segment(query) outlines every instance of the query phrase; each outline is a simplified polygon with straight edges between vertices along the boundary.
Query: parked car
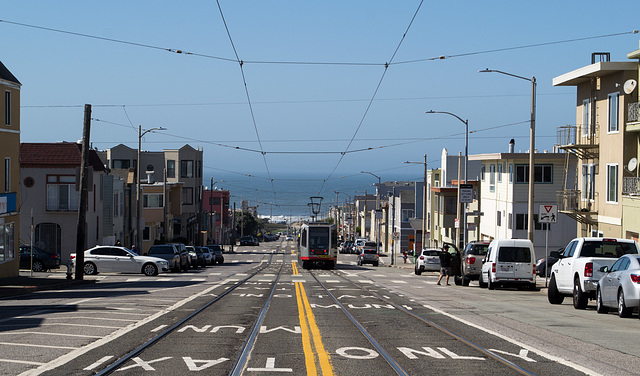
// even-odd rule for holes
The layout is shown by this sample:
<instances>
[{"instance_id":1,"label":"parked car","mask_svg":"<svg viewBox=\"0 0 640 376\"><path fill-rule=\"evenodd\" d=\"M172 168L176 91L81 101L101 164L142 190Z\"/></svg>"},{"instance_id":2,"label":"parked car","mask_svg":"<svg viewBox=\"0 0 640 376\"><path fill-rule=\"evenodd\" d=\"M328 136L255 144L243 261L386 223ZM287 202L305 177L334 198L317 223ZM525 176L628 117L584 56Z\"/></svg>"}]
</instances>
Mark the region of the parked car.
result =
<instances>
[{"instance_id":1,"label":"parked car","mask_svg":"<svg viewBox=\"0 0 640 376\"><path fill-rule=\"evenodd\" d=\"M552 267L558 260L560 258L560 254L564 251L564 247L554 251L549 252L547 259L543 258L538 259L536 265L536 271L537 275L541 277L545 277L545 269L547 274L546 276L550 276Z\"/></svg>"},{"instance_id":2,"label":"parked car","mask_svg":"<svg viewBox=\"0 0 640 376\"><path fill-rule=\"evenodd\" d=\"M287 241L293 241L293 236L289 235L287 235L285 239Z\"/></svg>"},{"instance_id":3,"label":"parked car","mask_svg":"<svg viewBox=\"0 0 640 376\"><path fill-rule=\"evenodd\" d=\"M440 271L440 259L441 249L430 249L424 248L418 256L415 263L414 270L416 275L421 275L425 271Z\"/></svg>"},{"instance_id":4,"label":"parked car","mask_svg":"<svg viewBox=\"0 0 640 376\"><path fill-rule=\"evenodd\" d=\"M161 245L155 245L151 246L146 255L149 256L161 258L167 261L169 269L175 272L180 271L182 267L181 262L181 257L179 252L176 247L170 244L165 244Z\"/></svg>"},{"instance_id":5,"label":"parked car","mask_svg":"<svg viewBox=\"0 0 640 376\"><path fill-rule=\"evenodd\" d=\"M640 302L640 255L632 255L628 254L621 257L610 267L606 266L602 267L600 271L605 273L598 282L596 295L597 305L596 309L598 313L607 313L610 308L617 308L617 312L620 318L629 317L634 309L638 309Z\"/></svg>"},{"instance_id":6,"label":"parked car","mask_svg":"<svg viewBox=\"0 0 640 376\"><path fill-rule=\"evenodd\" d=\"M208 265L214 264L213 263L213 255L211 251L208 247L195 247L197 248L195 249L200 248L201 251L205 260L205 264Z\"/></svg>"},{"instance_id":7,"label":"parked car","mask_svg":"<svg viewBox=\"0 0 640 376\"><path fill-rule=\"evenodd\" d=\"M378 249L375 242L365 242L362 247L361 253L357 255L357 265L361 266L364 264L371 264L376 267L379 265L379 260Z\"/></svg>"},{"instance_id":8,"label":"parked car","mask_svg":"<svg viewBox=\"0 0 640 376\"><path fill-rule=\"evenodd\" d=\"M126 248L115 246L97 246L84 252L84 265L82 266L85 274L94 275L100 272L135 273L141 273L147 276L154 276L161 272L165 272L169 271L169 264L165 259L147 256L140 256ZM72 261L77 254L71 254Z\"/></svg>"},{"instance_id":9,"label":"parked car","mask_svg":"<svg viewBox=\"0 0 640 376\"><path fill-rule=\"evenodd\" d=\"M191 263L190 260L190 256L188 251L185 245L181 243L169 243L172 245L179 251L180 256L181 268L183 271L187 271L190 267Z\"/></svg>"},{"instance_id":10,"label":"parked car","mask_svg":"<svg viewBox=\"0 0 640 376\"><path fill-rule=\"evenodd\" d=\"M60 266L60 258L57 253L49 252L35 246L32 247L33 251L33 264L31 261L31 247L28 245L20 245L20 255L19 268L24 269L31 269L35 272L44 272L53 269L58 269Z\"/></svg>"},{"instance_id":11,"label":"parked car","mask_svg":"<svg viewBox=\"0 0 640 376\"><path fill-rule=\"evenodd\" d=\"M221 264L224 263L223 248L219 245L207 245L207 248L212 252L213 258L212 264L216 264L217 263Z\"/></svg>"},{"instance_id":12,"label":"parked car","mask_svg":"<svg viewBox=\"0 0 640 376\"><path fill-rule=\"evenodd\" d=\"M494 290L497 285L503 286L508 285L525 286L532 290L536 289L536 276L535 253L532 242L527 239L494 239L490 244L482 266L482 273L479 280L480 287L487 287Z\"/></svg>"},{"instance_id":13,"label":"parked car","mask_svg":"<svg viewBox=\"0 0 640 376\"><path fill-rule=\"evenodd\" d=\"M253 238L253 236L242 236L240 239L240 246L250 246L255 245L256 241Z\"/></svg>"},{"instance_id":14,"label":"parked car","mask_svg":"<svg viewBox=\"0 0 640 376\"><path fill-rule=\"evenodd\" d=\"M190 266L193 268L202 266L202 267L206 266L205 258L200 247L190 246L186 246L187 251L188 250L190 257Z\"/></svg>"},{"instance_id":15,"label":"parked car","mask_svg":"<svg viewBox=\"0 0 640 376\"><path fill-rule=\"evenodd\" d=\"M461 256L460 263L460 276L456 276L455 281L456 285L468 286L471 280L479 280L482 269L482 261L486 255L490 244L489 242L470 242L465 248Z\"/></svg>"}]
</instances>

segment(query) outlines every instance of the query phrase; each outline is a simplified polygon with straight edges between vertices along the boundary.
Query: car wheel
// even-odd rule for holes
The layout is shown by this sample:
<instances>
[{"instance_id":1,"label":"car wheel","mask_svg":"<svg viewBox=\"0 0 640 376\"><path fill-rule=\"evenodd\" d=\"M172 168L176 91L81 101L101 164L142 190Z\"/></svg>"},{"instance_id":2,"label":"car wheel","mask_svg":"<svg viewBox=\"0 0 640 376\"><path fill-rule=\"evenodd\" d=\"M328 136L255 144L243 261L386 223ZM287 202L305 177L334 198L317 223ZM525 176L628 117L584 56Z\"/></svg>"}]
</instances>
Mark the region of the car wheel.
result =
<instances>
[{"instance_id":1,"label":"car wheel","mask_svg":"<svg viewBox=\"0 0 640 376\"><path fill-rule=\"evenodd\" d=\"M559 292L557 288L557 286L554 275L551 275L551 278L549 283L548 292L548 300L550 304L556 304L554 305L560 304L563 302L564 298Z\"/></svg>"},{"instance_id":2,"label":"car wheel","mask_svg":"<svg viewBox=\"0 0 640 376\"><path fill-rule=\"evenodd\" d=\"M530 291L535 291L537 290L537 286L535 282L531 283L530 283L528 287Z\"/></svg>"},{"instance_id":3,"label":"car wheel","mask_svg":"<svg viewBox=\"0 0 640 376\"><path fill-rule=\"evenodd\" d=\"M32 270L35 272L40 272L44 271L44 266L43 262L39 261L33 261Z\"/></svg>"},{"instance_id":4,"label":"car wheel","mask_svg":"<svg viewBox=\"0 0 640 376\"><path fill-rule=\"evenodd\" d=\"M588 297L582 290L580 286L580 282L578 277L574 280L573 299L573 304L575 309L586 309L588 301Z\"/></svg>"},{"instance_id":5,"label":"car wheel","mask_svg":"<svg viewBox=\"0 0 640 376\"><path fill-rule=\"evenodd\" d=\"M224 258L221 258L219 262L219 264L223 264L224 262Z\"/></svg>"},{"instance_id":6,"label":"car wheel","mask_svg":"<svg viewBox=\"0 0 640 376\"><path fill-rule=\"evenodd\" d=\"M91 262L86 262L84 265L84 273L88 275L94 275L98 273L97 270L97 268L95 264Z\"/></svg>"},{"instance_id":7,"label":"car wheel","mask_svg":"<svg viewBox=\"0 0 640 376\"><path fill-rule=\"evenodd\" d=\"M149 263L148 263L144 265L142 271L145 276L156 276L158 273L158 269L156 265Z\"/></svg>"},{"instance_id":8,"label":"car wheel","mask_svg":"<svg viewBox=\"0 0 640 376\"><path fill-rule=\"evenodd\" d=\"M470 279L466 277L462 277L462 286L469 286L470 283Z\"/></svg>"},{"instance_id":9,"label":"car wheel","mask_svg":"<svg viewBox=\"0 0 640 376\"><path fill-rule=\"evenodd\" d=\"M374 268L375 267L378 267L380 265L378 264L380 263L377 262L373 263Z\"/></svg>"},{"instance_id":10,"label":"car wheel","mask_svg":"<svg viewBox=\"0 0 640 376\"><path fill-rule=\"evenodd\" d=\"M414 269L415 274L417 275L421 275L422 273L422 272L417 266L416 264L416 267Z\"/></svg>"},{"instance_id":11,"label":"car wheel","mask_svg":"<svg viewBox=\"0 0 640 376\"><path fill-rule=\"evenodd\" d=\"M459 286L463 284L463 277L461 276L456 276L458 275L454 276L454 281L455 285Z\"/></svg>"},{"instance_id":12,"label":"car wheel","mask_svg":"<svg viewBox=\"0 0 640 376\"><path fill-rule=\"evenodd\" d=\"M626 307L623 290L618 291L618 313L619 317L624 318L629 317L631 314L632 309L627 307Z\"/></svg>"},{"instance_id":13,"label":"car wheel","mask_svg":"<svg viewBox=\"0 0 640 376\"><path fill-rule=\"evenodd\" d=\"M598 288L597 291L597 298L596 305L597 303L596 309L597 313L602 314L608 313L609 309L603 305L603 302L600 288Z\"/></svg>"},{"instance_id":14,"label":"car wheel","mask_svg":"<svg viewBox=\"0 0 640 376\"><path fill-rule=\"evenodd\" d=\"M489 273L487 273L487 285L489 290L494 290L496 286L496 283L494 282L492 282L491 277Z\"/></svg>"}]
</instances>

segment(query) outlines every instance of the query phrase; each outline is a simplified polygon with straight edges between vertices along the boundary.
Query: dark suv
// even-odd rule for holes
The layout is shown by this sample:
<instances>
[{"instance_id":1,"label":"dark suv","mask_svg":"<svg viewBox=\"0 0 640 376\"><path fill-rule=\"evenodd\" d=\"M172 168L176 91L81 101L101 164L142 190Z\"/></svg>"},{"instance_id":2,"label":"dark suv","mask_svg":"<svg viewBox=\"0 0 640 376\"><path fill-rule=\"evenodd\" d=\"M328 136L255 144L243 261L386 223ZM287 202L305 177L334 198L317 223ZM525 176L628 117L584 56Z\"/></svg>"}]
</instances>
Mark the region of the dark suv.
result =
<instances>
[{"instance_id":1,"label":"dark suv","mask_svg":"<svg viewBox=\"0 0 640 376\"><path fill-rule=\"evenodd\" d=\"M152 245L146 255L160 258L167 260L169 269L175 272L188 269L188 258L183 261L179 250L174 245L170 244L164 244L160 245Z\"/></svg>"}]
</instances>

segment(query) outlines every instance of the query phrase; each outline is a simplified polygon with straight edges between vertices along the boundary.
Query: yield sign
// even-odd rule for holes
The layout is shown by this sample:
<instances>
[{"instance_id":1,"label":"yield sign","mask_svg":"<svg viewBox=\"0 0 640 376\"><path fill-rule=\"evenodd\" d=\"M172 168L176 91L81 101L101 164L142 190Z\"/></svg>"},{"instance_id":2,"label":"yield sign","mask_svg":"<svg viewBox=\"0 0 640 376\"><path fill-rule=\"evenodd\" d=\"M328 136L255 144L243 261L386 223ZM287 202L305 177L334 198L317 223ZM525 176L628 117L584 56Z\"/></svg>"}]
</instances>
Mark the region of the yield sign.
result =
<instances>
[{"instance_id":1,"label":"yield sign","mask_svg":"<svg viewBox=\"0 0 640 376\"><path fill-rule=\"evenodd\" d=\"M557 223L558 209L557 205L547 205L543 204L539 205L539 209L538 222L541 223Z\"/></svg>"}]
</instances>

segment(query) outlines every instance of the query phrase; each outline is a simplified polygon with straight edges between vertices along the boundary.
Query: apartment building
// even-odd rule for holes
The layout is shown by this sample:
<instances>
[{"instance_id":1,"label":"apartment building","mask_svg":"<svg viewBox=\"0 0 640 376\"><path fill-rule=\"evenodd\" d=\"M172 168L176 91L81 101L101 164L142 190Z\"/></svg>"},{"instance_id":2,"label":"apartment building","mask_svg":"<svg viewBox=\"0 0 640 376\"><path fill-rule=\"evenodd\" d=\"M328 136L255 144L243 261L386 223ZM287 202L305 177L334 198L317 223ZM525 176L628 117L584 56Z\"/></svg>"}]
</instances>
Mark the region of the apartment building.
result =
<instances>
[{"instance_id":1,"label":"apartment building","mask_svg":"<svg viewBox=\"0 0 640 376\"><path fill-rule=\"evenodd\" d=\"M592 53L590 64L552 79L554 86L576 86L576 124L560 127L558 131L558 143L562 149L577 157L576 169L568 171L570 175L575 176L576 186L566 188L559 194L558 201L561 212L577 221L577 236L624 237L638 239L640 220L640 205L637 198L640 193L639 175L637 163L639 156L638 145L640 141L639 97L637 85L639 72L640 49L626 55L631 61L611 61L608 53Z\"/></svg>"},{"instance_id":2,"label":"apartment building","mask_svg":"<svg viewBox=\"0 0 640 376\"><path fill-rule=\"evenodd\" d=\"M480 198L482 215L480 219L479 240L506 239L516 238L526 239L528 235L529 171L529 153L508 153L480 154L469 156L470 160L481 161ZM566 175L565 171L574 171L576 167L576 157L569 153L535 153L534 180L534 219L533 243L537 254L544 254L546 245L552 250L565 246L576 234L576 223L574 219L563 215L558 216L556 224L539 224L539 205L555 205L558 192L564 190L566 186L574 186L574 177Z\"/></svg>"},{"instance_id":3,"label":"apartment building","mask_svg":"<svg viewBox=\"0 0 640 376\"><path fill-rule=\"evenodd\" d=\"M20 218L18 210L20 179L20 94L21 84L13 74L0 62L0 90L3 94L4 101L0 106L0 160L2 164L0 170L0 278L17 276L19 272L19 239L17 235L20 228Z\"/></svg>"}]
</instances>

